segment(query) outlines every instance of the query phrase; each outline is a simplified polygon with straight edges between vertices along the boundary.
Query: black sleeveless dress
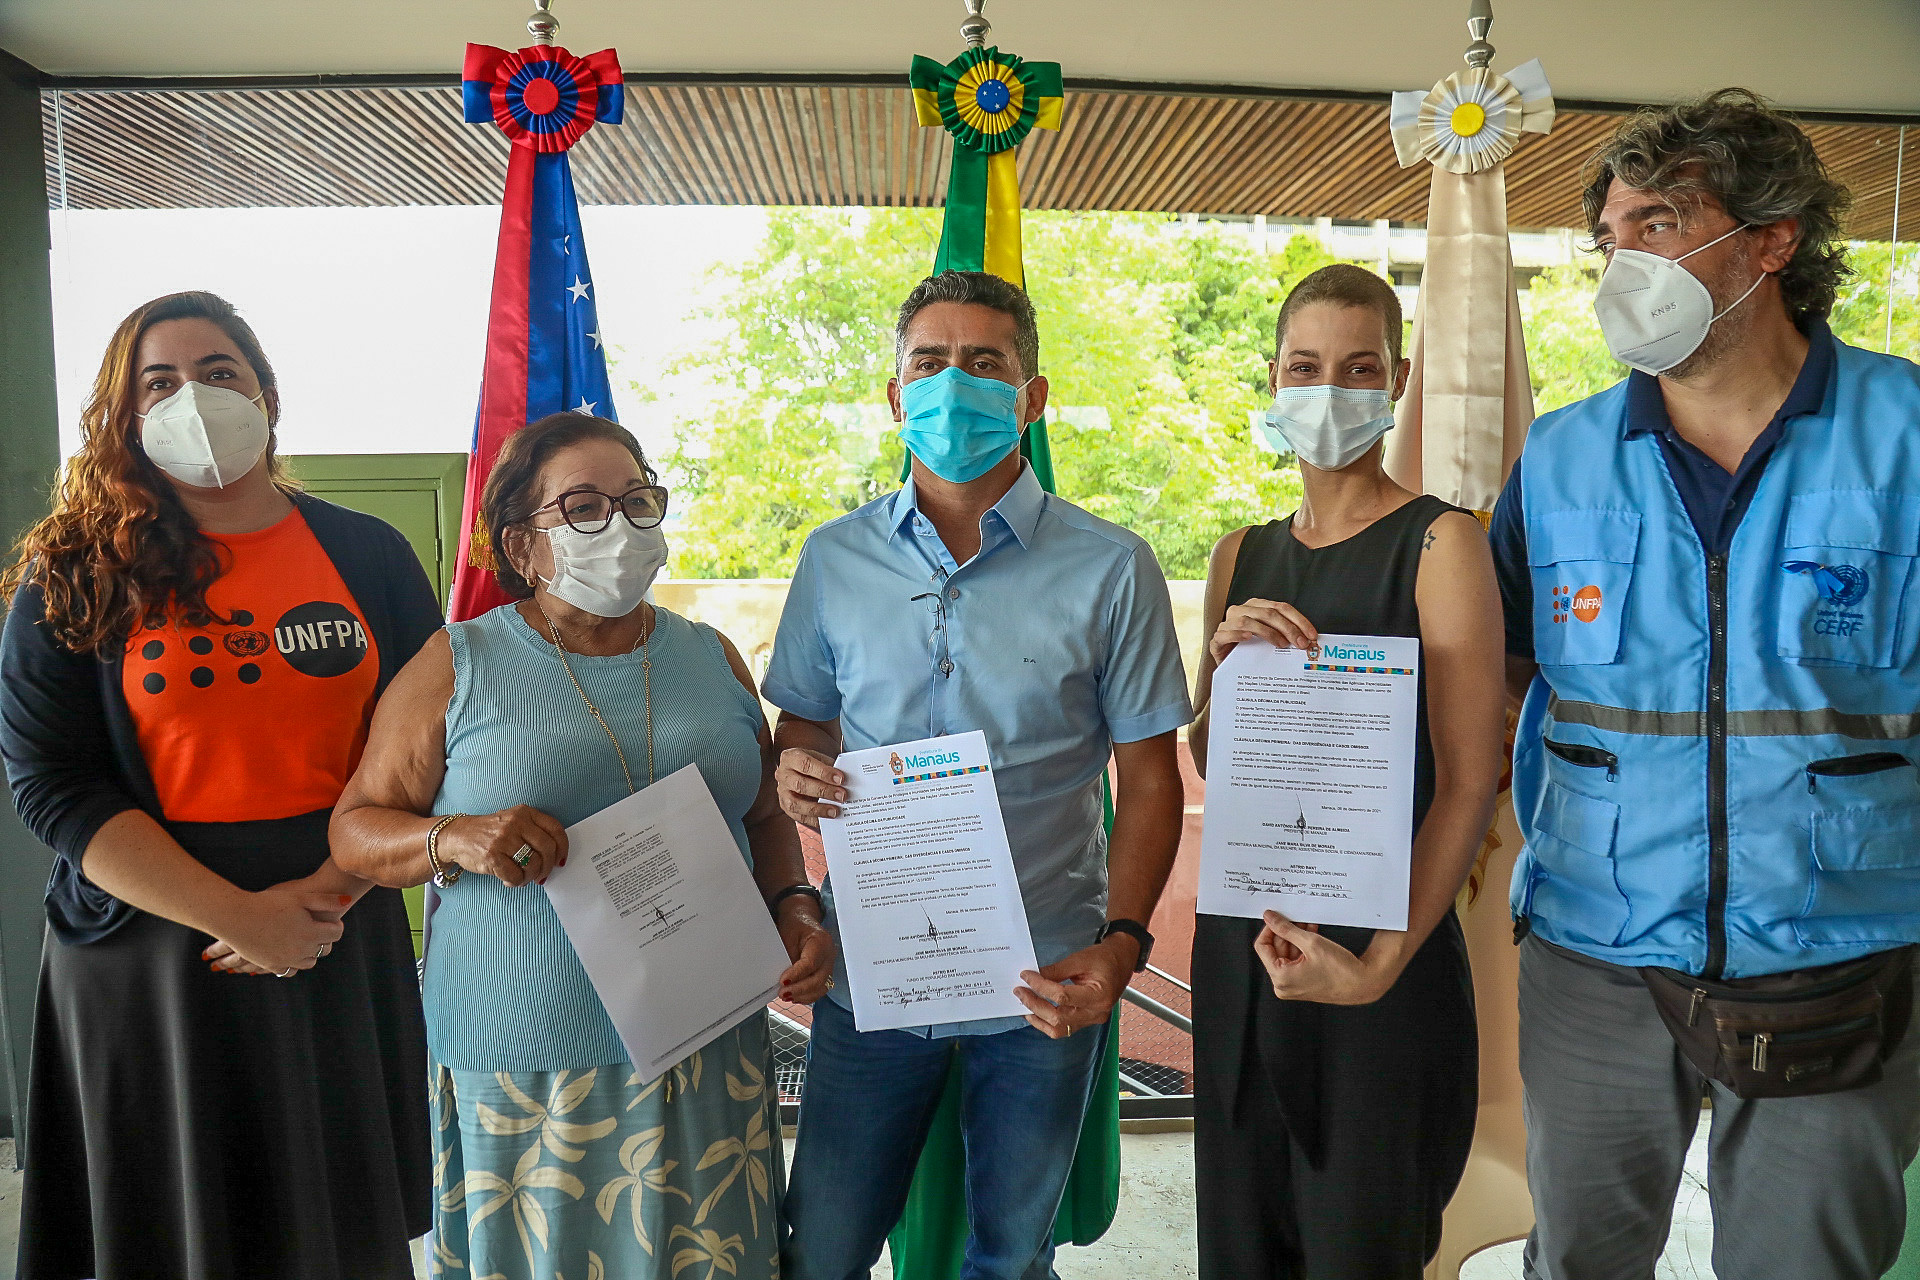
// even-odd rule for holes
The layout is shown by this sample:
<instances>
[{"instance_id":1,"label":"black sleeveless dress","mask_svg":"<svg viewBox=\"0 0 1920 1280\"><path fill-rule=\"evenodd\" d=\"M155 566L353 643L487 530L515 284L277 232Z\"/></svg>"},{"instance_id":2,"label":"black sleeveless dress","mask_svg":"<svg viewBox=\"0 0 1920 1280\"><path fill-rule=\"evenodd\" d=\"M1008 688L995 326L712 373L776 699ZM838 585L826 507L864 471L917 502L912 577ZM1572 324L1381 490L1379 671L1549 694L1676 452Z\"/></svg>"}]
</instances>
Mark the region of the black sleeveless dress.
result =
<instances>
[{"instance_id":1,"label":"black sleeveless dress","mask_svg":"<svg viewBox=\"0 0 1920 1280\"><path fill-rule=\"evenodd\" d=\"M1381 1001L1357 1008L1277 999L1253 949L1260 921L1201 914L1192 957L1199 1255L1201 1280L1417 1280L1440 1243L1442 1213L1460 1179L1470 1147L1477 1104L1477 1035L1467 954L1459 922L1450 911ZM1313 550L1293 538L1291 516L1247 531L1227 596L1229 606L1254 598L1291 603L1323 633L1420 636L1415 584L1427 530L1438 516L1457 509L1436 498L1420 496L1344 542ZM1423 665L1416 744L1413 822L1416 833L1433 799L1434 775ZM1325 926L1320 932L1358 954L1372 939L1369 929Z\"/></svg>"}]
</instances>

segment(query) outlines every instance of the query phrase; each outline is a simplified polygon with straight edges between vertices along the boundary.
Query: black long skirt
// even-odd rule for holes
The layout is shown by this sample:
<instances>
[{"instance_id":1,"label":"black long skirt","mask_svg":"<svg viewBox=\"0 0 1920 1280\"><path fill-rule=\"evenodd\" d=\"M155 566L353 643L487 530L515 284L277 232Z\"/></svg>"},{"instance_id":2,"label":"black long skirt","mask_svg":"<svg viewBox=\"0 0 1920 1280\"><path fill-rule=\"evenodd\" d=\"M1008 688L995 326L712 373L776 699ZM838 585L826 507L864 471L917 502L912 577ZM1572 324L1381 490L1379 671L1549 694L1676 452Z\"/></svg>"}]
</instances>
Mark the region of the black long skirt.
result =
<instances>
[{"instance_id":1,"label":"black long skirt","mask_svg":"<svg viewBox=\"0 0 1920 1280\"><path fill-rule=\"evenodd\" d=\"M314 968L287 978L217 975L200 958L207 936L144 912L99 942L70 946L49 935L43 956L32 1057L18 1278L29 1280L411 1280L410 1241L430 1228L430 1166L424 1029L405 908L398 891L375 888L347 914L345 936ZM311 873L327 856L325 812L272 822L176 825L170 830L200 861L245 889L257 890Z\"/></svg>"},{"instance_id":2,"label":"black long skirt","mask_svg":"<svg viewBox=\"0 0 1920 1280\"><path fill-rule=\"evenodd\" d=\"M1477 1106L1477 1038L1470 973L1462 931L1450 911L1384 998L1371 1005L1343 1007L1277 1000L1252 948L1261 922L1200 915L1193 955L1197 1213L1201 1280L1418 1280L1439 1246L1443 1213L1462 1175L1471 1145ZM1360 955L1372 937L1369 930L1328 927L1321 934Z\"/></svg>"}]
</instances>

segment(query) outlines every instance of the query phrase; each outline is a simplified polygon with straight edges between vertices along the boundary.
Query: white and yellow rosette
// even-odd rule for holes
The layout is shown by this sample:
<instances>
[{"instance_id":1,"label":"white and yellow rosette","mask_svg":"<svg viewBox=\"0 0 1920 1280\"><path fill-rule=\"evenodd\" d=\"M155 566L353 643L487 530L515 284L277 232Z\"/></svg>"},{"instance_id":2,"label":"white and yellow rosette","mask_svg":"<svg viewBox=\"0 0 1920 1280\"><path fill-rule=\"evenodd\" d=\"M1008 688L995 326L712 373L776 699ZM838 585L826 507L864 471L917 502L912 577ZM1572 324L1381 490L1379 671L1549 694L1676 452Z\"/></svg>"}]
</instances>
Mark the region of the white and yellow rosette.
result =
<instances>
[{"instance_id":1,"label":"white and yellow rosette","mask_svg":"<svg viewBox=\"0 0 1920 1280\"><path fill-rule=\"evenodd\" d=\"M1502 75L1485 68L1470 68L1447 77L1428 90L1393 93L1389 121L1399 166L1407 168L1423 158L1441 168L1461 175L1482 172L1502 163L1515 150L1522 132L1550 133L1555 110L1550 87L1537 58Z\"/></svg>"}]
</instances>

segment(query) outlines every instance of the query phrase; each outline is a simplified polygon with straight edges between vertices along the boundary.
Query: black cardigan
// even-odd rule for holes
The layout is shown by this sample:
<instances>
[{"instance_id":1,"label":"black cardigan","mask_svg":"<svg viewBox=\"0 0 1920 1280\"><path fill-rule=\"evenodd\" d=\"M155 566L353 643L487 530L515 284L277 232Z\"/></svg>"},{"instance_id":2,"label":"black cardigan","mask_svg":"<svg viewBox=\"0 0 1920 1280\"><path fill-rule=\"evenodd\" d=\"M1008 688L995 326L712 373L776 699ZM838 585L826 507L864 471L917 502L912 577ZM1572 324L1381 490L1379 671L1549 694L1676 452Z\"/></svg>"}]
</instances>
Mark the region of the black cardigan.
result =
<instances>
[{"instance_id":1,"label":"black cardigan","mask_svg":"<svg viewBox=\"0 0 1920 1280\"><path fill-rule=\"evenodd\" d=\"M86 880L81 868L83 853L99 829L117 814L137 808L165 822L122 686L123 649L104 657L71 652L45 627L43 590L31 581L18 591L0 637L0 748L16 808L25 825L57 855L44 897L51 928L64 943L84 944L106 937L135 914L135 909ZM366 619L378 649L377 695L443 623L431 586L412 548L391 524L301 493L293 500Z\"/></svg>"}]
</instances>

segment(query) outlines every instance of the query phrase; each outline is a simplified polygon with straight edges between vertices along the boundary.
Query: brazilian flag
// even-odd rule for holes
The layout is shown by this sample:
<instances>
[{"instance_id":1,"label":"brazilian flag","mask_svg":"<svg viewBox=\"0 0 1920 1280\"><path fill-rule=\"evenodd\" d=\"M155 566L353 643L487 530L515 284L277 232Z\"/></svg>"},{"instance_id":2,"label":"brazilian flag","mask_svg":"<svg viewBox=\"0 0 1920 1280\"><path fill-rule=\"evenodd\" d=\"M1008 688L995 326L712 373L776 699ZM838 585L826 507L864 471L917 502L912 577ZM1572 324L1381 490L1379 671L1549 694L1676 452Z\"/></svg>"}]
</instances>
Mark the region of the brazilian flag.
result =
<instances>
[{"instance_id":1,"label":"brazilian flag","mask_svg":"<svg viewBox=\"0 0 1920 1280\"><path fill-rule=\"evenodd\" d=\"M1062 79L1059 64L1028 62L990 47L971 48L947 65L916 56L909 74L920 125L944 127L954 141L942 236L933 269L985 271L1024 287L1016 149L1035 127L1059 130L1062 122ZM956 1280L960 1273L968 1227L964 1188L965 1155L960 1123L960 1081L953 1070L919 1162L906 1208L888 1242L896 1280ZM1109 1045L1098 1072L1054 1233L1055 1244L1089 1245L1105 1234L1116 1214L1119 1188L1118 1065L1119 1011L1116 1007L1109 1029ZM1026 432L1021 445L1044 489L1054 491L1054 477L1044 423L1035 421ZM1111 832L1112 808L1107 798L1105 818Z\"/></svg>"},{"instance_id":2,"label":"brazilian flag","mask_svg":"<svg viewBox=\"0 0 1920 1280\"><path fill-rule=\"evenodd\" d=\"M947 65L916 55L909 72L919 125L943 127L954 140L942 235L933 270L985 271L1025 288L1021 243L1017 148L1036 127L1059 131L1064 113L1060 64L1030 62L989 47L969 49ZM1020 445L1045 490L1054 491L1054 475L1044 422L1032 423Z\"/></svg>"},{"instance_id":3,"label":"brazilian flag","mask_svg":"<svg viewBox=\"0 0 1920 1280\"><path fill-rule=\"evenodd\" d=\"M944 127L954 140L942 239L933 270L983 270L1023 286L1017 148L1034 128L1060 129L1063 103L1060 65L1028 62L993 48L974 48L945 65L916 56L909 74L920 125Z\"/></svg>"}]
</instances>

